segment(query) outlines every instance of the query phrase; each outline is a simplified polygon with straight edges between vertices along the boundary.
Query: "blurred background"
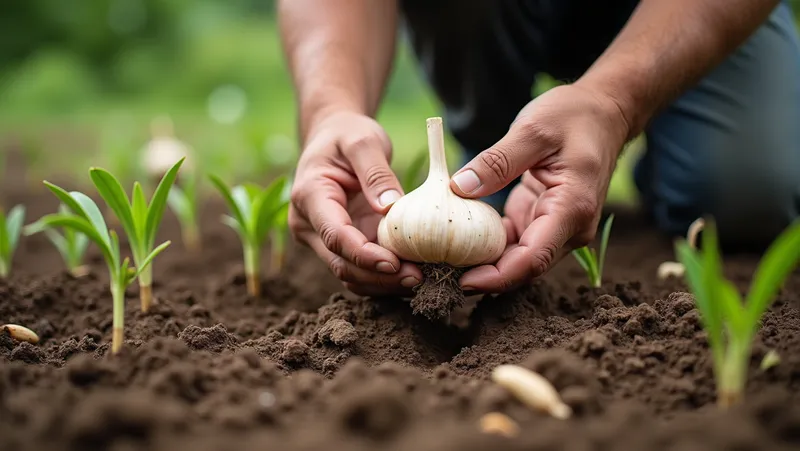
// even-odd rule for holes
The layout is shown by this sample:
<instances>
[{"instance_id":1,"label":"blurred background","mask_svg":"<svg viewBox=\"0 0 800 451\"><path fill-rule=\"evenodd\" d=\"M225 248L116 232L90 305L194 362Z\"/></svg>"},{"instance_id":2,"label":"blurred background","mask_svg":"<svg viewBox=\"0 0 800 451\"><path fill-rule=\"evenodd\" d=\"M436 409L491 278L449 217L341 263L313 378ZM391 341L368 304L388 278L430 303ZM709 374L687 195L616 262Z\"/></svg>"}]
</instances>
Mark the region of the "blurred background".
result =
<instances>
[{"instance_id":1,"label":"blurred background","mask_svg":"<svg viewBox=\"0 0 800 451\"><path fill-rule=\"evenodd\" d=\"M140 169L134 156L150 138L150 123L156 117L167 115L173 120L175 134L193 148L216 173L230 178L260 180L268 173L291 169L297 156L293 92L279 42L273 0L22 0L5 2L0 11L0 146L21 155L33 170L33 179L58 173L84 174L88 165L100 165L134 178ZM437 103L421 78L407 47L403 43L379 118L394 142L396 169L401 173L426 144L424 118L440 114ZM642 141L632 143L613 182L609 197L620 202L635 202L628 168ZM540 93L555 84L544 75L533 89ZM792 1L800 25L800 0ZM449 152L458 152L454 143L450 141Z\"/></svg>"}]
</instances>

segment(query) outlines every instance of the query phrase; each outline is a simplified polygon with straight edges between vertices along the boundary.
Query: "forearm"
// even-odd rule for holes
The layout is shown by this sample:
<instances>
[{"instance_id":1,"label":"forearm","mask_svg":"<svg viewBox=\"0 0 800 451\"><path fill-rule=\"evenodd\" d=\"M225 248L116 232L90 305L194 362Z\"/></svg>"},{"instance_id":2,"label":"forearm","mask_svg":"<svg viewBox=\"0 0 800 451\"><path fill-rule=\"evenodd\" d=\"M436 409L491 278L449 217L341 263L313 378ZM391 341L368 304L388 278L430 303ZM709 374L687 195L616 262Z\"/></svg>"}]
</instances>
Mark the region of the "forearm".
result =
<instances>
[{"instance_id":1,"label":"forearm","mask_svg":"<svg viewBox=\"0 0 800 451\"><path fill-rule=\"evenodd\" d=\"M779 4L779 0L642 0L629 21L613 43L576 84L587 86L611 97L615 100L630 129L629 139L640 133L654 114L687 89L691 87L739 46L766 20L773 9Z\"/></svg>"},{"instance_id":2,"label":"forearm","mask_svg":"<svg viewBox=\"0 0 800 451\"><path fill-rule=\"evenodd\" d=\"M304 142L309 131L315 123L331 112L345 110L373 116L378 108L394 58L398 11L397 0L281 0L278 9L283 45L295 86L299 110L300 139Z\"/></svg>"}]
</instances>

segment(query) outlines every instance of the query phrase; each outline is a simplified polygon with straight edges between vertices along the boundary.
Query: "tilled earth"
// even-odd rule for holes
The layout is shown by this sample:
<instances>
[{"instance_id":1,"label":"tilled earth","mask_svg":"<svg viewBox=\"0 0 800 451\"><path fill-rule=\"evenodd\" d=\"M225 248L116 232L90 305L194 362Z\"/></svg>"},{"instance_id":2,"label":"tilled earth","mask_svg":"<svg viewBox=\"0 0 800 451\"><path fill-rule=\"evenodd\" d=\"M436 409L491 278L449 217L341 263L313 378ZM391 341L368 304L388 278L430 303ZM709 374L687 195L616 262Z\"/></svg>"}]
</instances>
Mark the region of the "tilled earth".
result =
<instances>
[{"instance_id":1,"label":"tilled earth","mask_svg":"<svg viewBox=\"0 0 800 451\"><path fill-rule=\"evenodd\" d=\"M194 256L181 247L176 221L168 214L160 234L174 243L155 263L157 304L146 315L138 311L137 287L128 289L125 349L117 356L110 355L111 303L104 266L96 251L90 253L91 274L81 279L68 276L52 246L41 236L24 238L16 257L14 275L0 283L0 323L26 324L43 338L37 346L0 336L0 449L74 450L361 449L435 450L521 449L544 450L713 450L800 449L800 274L793 275L766 318L753 353L745 405L726 412L717 410L708 350L693 300L680 280L656 281L657 264L673 258L670 239L659 235L632 213L618 212L608 253L606 281L602 289L588 289L580 269L570 256L544 278L514 293L474 300L446 321L432 321L413 313L407 300L361 298L344 292L320 261L306 249L293 249L283 275L263 280L263 297L253 300L246 295L239 242L233 232L218 222L223 207L216 200L203 206L204 249ZM487 377L501 363L521 363L551 380L577 415L565 422L527 409ZM0 196L6 205L26 203L29 222L56 207L52 196L40 189L5 188ZM483 413L503 411L521 425L516 439L482 433L476 424ZM726 272L744 291L758 256L734 255L726 260ZM779 352L781 364L763 372L758 365L768 350Z\"/></svg>"}]
</instances>

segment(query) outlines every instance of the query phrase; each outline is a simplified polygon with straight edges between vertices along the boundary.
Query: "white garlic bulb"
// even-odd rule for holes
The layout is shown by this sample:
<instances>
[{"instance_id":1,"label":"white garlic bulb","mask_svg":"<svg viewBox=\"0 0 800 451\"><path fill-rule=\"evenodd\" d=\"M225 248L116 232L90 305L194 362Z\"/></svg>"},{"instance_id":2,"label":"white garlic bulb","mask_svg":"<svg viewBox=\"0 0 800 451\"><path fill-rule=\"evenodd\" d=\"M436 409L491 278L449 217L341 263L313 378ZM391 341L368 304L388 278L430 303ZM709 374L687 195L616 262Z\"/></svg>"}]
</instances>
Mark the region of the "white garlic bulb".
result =
<instances>
[{"instance_id":1,"label":"white garlic bulb","mask_svg":"<svg viewBox=\"0 0 800 451\"><path fill-rule=\"evenodd\" d=\"M154 119L151 125L151 131L152 137L142 151L143 163L144 168L148 175L160 178L181 158L186 158L183 168L187 171L191 171L192 165L191 150L189 146L174 136L172 122L168 117L161 117Z\"/></svg>"},{"instance_id":2,"label":"white garlic bulb","mask_svg":"<svg viewBox=\"0 0 800 451\"><path fill-rule=\"evenodd\" d=\"M424 263L445 263L455 267L468 267L496 262L506 247L506 233L499 214L493 207L480 200L462 198L452 191L449 184L450 175L446 163L442 118L436 117L427 119L428 142L430 158L430 166L427 179L423 184L394 203L385 217L381 220L378 230L378 244L393 252L400 258L408 261Z\"/></svg>"}]
</instances>

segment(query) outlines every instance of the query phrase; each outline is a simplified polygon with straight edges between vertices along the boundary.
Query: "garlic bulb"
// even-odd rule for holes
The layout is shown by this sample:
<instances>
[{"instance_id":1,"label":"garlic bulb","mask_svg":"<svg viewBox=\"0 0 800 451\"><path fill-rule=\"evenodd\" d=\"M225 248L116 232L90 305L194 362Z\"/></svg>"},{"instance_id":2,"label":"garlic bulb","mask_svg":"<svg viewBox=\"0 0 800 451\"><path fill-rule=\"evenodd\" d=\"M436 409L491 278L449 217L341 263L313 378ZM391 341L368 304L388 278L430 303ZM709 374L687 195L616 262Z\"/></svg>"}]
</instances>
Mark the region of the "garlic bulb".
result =
<instances>
[{"instance_id":1,"label":"garlic bulb","mask_svg":"<svg viewBox=\"0 0 800 451\"><path fill-rule=\"evenodd\" d=\"M385 217L381 220L378 230L378 244L394 253L400 258L408 261L424 263L443 263L460 268L492 263L499 259L506 246L506 233L499 214L494 208L480 200L462 198L455 194L449 186L450 176L446 162L442 118L436 117L427 119L427 125L430 166L427 179L423 184L394 203Z\"/></svg>"},{"instance_id":2,"label":"garlic bulb","mask_svg":"<svg viewBox=\"0 0 800 451\"><path fill-rule=\"evenodd\" d=\"M160 117L153 120L151 127L151 133L152 137L142 151L143 165L147 174L157 178L161 177L180 159L186 157L184 167L184 171L191 171L192 167L191 149L183 142L174 136L172 124L171 120L167 117Z\"/></svg>"}]
</instances>

